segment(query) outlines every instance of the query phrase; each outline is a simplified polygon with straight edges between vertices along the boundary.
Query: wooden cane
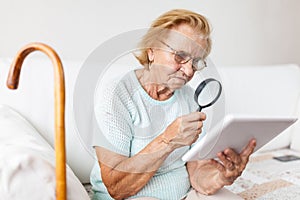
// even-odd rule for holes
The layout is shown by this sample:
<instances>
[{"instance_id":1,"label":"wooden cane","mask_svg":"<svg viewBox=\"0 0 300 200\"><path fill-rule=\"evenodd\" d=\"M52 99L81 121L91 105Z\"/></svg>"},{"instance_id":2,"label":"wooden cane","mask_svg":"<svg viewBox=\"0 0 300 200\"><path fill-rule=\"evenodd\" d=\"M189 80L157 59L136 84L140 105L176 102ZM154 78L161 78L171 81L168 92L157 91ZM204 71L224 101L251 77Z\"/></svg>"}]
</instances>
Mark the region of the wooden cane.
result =
<instances>
[{"instance_id":1,"label":"wooden cane","mask_svg":"<svg viewBox=\"0 0 300 200\"><path fill-rule=\"evenodd\" d=\"M54 87L55 111L55 145L56 167L56 200L66 200L66 165L65 142L65 104L65 92L64 73L62 64L60 59L56 52L52 48L47 45L40 43L30 43L24 47L19 51L12 64L9 73L7 81L7 87L11 89L17 89L22 65L25 58L29 54L34 51L41 51L45 53L51 60L54 67Z\"/></svg>"}]
</instances>

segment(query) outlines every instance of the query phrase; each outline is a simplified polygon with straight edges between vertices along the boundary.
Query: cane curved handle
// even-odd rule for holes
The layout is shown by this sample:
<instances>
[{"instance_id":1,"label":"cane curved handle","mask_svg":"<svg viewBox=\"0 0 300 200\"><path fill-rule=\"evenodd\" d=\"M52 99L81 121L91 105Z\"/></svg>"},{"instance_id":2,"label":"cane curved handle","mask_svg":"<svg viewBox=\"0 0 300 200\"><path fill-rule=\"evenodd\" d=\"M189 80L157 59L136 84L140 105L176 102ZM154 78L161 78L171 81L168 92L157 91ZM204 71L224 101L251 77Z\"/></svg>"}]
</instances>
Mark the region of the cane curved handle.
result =
<instances>
[{"instance_id":1,"label":"cane curved handle","mask_svg":"<svg viewBox=\"0 0 300 200\"><path fill-rule=\"evenodd\" d=\"M55 117L55 145L56 167L56 200L66 200L66 164L65 141L65 88L64 73L62 64L60 59L56 52L49 46L45 44L39 43L30 43L24 47L19 51L12 64L8 75L7 84L8 88L13 89L17 89L18 86L21 69L23 62L27 55L34 51L40 51L45 53L51 60L54 67L54 89L55 111L54 109Z\"/></svg>"}]
</instances>

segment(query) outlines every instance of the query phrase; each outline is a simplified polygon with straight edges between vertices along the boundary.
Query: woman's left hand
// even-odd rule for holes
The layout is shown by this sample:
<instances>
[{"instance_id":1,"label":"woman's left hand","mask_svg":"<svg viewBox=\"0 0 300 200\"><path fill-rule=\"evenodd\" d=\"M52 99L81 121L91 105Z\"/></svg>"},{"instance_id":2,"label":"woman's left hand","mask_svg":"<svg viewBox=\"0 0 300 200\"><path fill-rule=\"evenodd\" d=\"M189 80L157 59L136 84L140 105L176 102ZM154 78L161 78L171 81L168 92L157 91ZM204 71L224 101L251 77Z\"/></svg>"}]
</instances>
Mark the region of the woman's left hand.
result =
<instances>
[{"instance_id":1,"label":"woman's left hand","mask_svg":"<svg viewBox=\"0 0 300 200\"><path fill-rule=\"evenodd\" d=\"M230 148L226 149L222 152L218 153L219 161L213 160L215 159L190 162L187 163L187 167L189 174L191 184L194 189L203 194L213 194L226 185L231 185L236 179L236 178L240 176L245 168L247 163L248 163L249 157L253 152L256 145L256 140L252 139L248 144L239 154Z\"/></svg>"}]
</instances>

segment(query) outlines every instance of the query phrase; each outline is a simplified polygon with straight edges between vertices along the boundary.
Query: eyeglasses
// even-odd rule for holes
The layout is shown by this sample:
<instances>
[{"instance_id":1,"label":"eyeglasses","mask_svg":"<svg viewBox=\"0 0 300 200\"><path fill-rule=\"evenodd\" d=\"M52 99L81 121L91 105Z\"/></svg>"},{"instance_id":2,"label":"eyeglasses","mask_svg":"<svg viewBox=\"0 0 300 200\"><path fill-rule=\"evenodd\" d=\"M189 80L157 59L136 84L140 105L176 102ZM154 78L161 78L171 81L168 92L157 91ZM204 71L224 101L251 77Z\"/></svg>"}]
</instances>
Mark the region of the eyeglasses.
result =
<instances>
[{"instance_id":1,"label":"eyeglasses","mask_svg":"<svg viewBox=\"0 0 300 200\"><path fill-rule=\"evenodd\" d=\"M179 64L184 64L192 60L192 66L194 71L199 71L207 67L206 61L201 58L194 58L188 53L184 51L178 51L174 49L164 42L163 41L159 41L166 46L171 50L174 55L174 60Z\"/></svg>"}]
</instances>

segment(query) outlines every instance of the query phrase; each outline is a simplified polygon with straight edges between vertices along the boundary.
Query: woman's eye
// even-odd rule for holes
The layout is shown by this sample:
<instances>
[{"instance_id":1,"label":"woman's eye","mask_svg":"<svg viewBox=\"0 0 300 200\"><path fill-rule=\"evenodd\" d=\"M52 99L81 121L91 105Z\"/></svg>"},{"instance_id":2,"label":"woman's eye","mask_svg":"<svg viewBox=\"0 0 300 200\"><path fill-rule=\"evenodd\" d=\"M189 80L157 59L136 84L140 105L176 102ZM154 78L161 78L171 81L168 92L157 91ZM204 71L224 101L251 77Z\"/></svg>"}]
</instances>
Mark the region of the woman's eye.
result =
<instances>
[{"instance_id":1,"label":"woman's eye","mask_svg":"<svg viewBox=\"0 0 300 200\"><path fill-rule=\"evenodd\" d=\"M189 59L190 55L189 57L189 54L183 51L179 51L181 52L177 52L176 55L178 61L184 61L188 59Z\"/></svg>"}]
</instances>

